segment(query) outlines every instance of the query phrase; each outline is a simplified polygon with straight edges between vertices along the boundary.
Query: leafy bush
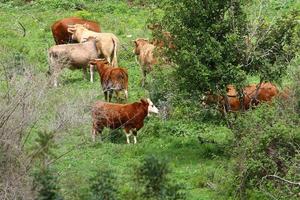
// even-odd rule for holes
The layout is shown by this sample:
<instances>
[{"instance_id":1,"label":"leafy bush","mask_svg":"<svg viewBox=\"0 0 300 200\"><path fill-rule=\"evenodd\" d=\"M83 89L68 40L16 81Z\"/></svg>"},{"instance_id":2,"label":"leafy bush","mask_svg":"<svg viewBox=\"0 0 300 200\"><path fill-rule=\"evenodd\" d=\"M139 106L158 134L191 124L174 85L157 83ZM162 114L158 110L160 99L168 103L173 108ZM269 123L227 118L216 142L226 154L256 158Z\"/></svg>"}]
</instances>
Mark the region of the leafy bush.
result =
<instances>
[{"instance_id":1,"label":"leafy bush","mask_svg":"<svg viewBox=\"0 0 300 200\"><path fill-rule=\"evenodd\" d=\"M113 173L112 171L106 169L102 169L97 172L97 174L91 180L91 187L90 185L91 191L91 199L96 200L114 200L118 199L118 191L116 188L116 178Z\"/></svg>"},{"instance_id":2,"label":"leafy bush","mask_svg":"<svg viewBox=\"0 0 300 200\"><path fill-rule=\"evenodd\" d=\"M170 171L167 164L165 160L160 160L153 156L150 156L145 158L142 162L141 166L138 167L136 171L136 178L137 184L141 190L141 196L146 199L170 199L174 200L185 199L185 193L182 191L183 187L178 184L171 184L167 177L167 176Z\"/></svg>"},{"instance_id":3,"label":"leafy bush","mask_svg":"<svg viewBox=\"0 0 300 200\"><path fill-rule=\"evenodd\" d=\"M60 200L64 199L60 196L59 192L59 188L57 182L57 178L52 171L48 168L41 170L34 173L34 188L37 192L37 195L36 200Z\"/></svg>"},{"instance_id":4,"label":"leafy bush","mask_svg":"<svg viewBox=\"0 0 300 200\"><path fill-rule=\"evenodd\" d=\"M237 157L236 164L239 196L243 197L247 196L247 189L264 188L269 190L267 194L271 194L277 196L277 198L296 198L300 190L296 185L287 188L287 183L275 180L274 175L288 179L296 182L300 180L299 171L299 166L295 167L299 161L300 149L300 131L299 126L300 124L299 115L292 112L284 112L281 107L271 107L268 105L262 105L261 107L238 118L234 123L235 142L236 146L234 150L235 156Z\"/></svg>"}]
</instances>

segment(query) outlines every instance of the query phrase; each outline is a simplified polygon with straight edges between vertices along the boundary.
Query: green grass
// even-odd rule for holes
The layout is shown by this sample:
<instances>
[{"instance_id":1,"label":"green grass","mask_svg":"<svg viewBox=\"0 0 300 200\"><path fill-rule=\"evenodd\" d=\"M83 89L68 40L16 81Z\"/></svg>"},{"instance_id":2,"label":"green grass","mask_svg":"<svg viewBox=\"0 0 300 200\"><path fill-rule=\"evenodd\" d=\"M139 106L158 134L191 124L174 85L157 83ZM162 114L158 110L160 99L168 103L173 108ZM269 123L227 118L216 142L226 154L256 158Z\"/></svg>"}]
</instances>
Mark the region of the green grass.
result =
<instances>
[{"instance_id":1,"label":"green grass","mask_svg":"<svg viewBox=\"0 0 300 200\"><path fill-rule=\"evenodd\" d=\"M45 113L43 113L32 134L27 145L29 149L37 135L33 133L43 130L51 130L59 112L65 113L60 109L67 108L66 112L71 112L67 116L71 117L72 125L69 129L60 131L55 138L57 146L54 153L58 156L64 155L52 164L59 176L59 185L65 200L85 199L88 195L89 180L98 168L105 167L113 169L116 173L122 197L130 197L134 187L134 169L145 156L152 154L168 160L172 171L169 178L175 182L182 183L186 186L187 199L191 200L208 199L228 199L226 188L226 184L230 182L232 164L226 148L232 136L231 131L225 127L223 122L217 123L207 122L203 124L201 120L191 119L183 114L190 112L190 107L174 108L173 119L163 120L156 115L146 120L145 125L138 135L138 145L125 145L126 139L124 135L114 141L110 140L111 135L109 130L104 130L104 143L91 143L91 129L90 106L95 100L104 100L97 74L94 84L82 79L82 72L65 70L60 78L61 87L50 89L47 98L47 102L44 106ZM151 37L150 32L146 28L146 22L151 13L146 7L130 7L123 1L112 1L108 0L85 3L85 11L70 9L57 8L54 0L51 4L46 0L37 3L18 6L18 1L10 4L4 4L0 6L0 49L4 48L6 53L0 60L16 59L19 55L33 66L36 73L44 73L48 70L47 57L47 49L55 44L50 29L51 24L57 20L69 16L81 16L99 22L103 32L112 32L116 34L123 45L120 49L118 59L119 65L128 69L129 75L129 102L133 102L149 95L149 91L141 88L139 84L141 77L140 69L134 58L132 40L139 37ZM199 144L198 135L216 143L209 144ZM26 29L26 36L22 37L22 30L17 21L21 22ZM250 77L248 82L257 81L257 77ZM6 87L1 82L1 90Z\"/></svg>"}]
</instances>

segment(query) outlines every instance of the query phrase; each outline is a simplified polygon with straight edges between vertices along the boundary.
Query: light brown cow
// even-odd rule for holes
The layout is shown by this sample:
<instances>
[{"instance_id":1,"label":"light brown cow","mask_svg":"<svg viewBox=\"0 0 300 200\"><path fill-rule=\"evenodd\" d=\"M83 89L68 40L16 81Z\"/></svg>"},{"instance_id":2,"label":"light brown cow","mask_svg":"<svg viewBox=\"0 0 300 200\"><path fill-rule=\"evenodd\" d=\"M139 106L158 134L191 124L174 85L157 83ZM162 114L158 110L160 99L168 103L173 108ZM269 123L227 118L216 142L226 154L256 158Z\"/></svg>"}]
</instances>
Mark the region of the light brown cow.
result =
<instances>
[{"instance_id":1,"label":"light brown cow","mask_svg":"<svg viewBox=\"0 0 300 200\"><path fill-rule=\"evenodd\" d=\"M110 102L112 97L113 92L115 92L118 100L119 100L119 93L120 91L124 91L126 101L128 98L128 77L127 70L123 68L117 67L111 67L107 61L103 59L96 59L91 61L90 62L91 65L95 65L99 74L101 81L101 85L105 96L105 100ZM108 98L109 95L109 100Z\"/></svg>"},{"instance_id":2,"label":"light brown cow","mask_svg":"<svg viewBox=\"0 0 300 200\"><path fill-rule=\"evenodd\" d=\"M124 128L126 135L128 145L130 142L129 138L133 133L134 139L134 143L137 143L137 133L143 126L145 117L149 115L149 113L157 113L159 112L150 99L141 99L141 101L128 104L120 104L110 103L98 101L93 105L92 110L92 122L93 120L92 135L93 140L95 142L96 134L99 133L101 141L101 133L105 126L106 127L112 129Z\"/></svg>"},{"instance_id":3,"label":"light brown cow","mask_svg":"<svg viewBox=\"0 0 300 200\"><path fill-rule=\"evenodd\" d=\"M152 44L146 39L142 38L137 38L139 39L134 40L135 47L133 51L136 55L141 68L142 74L142 82L141 80L142 87L144 87L146 79L146 75L152 70L153 66L153 65L157 63L157 61L153 54L154 52L155 46Z\"/></svg>"},{"instance_id":4,"label":"light brown cow","mask_svg":"<svg viewBox=\"0 0 300 200\"><path fill-rule=\"evenodd\" d=\"M83 69L84 79L85 79L87 75L87 66L90 60L95 59L99 57L96 45L95 39L89 39L87 42L83 43L71 44L55 45L51 47L48 51L49 72L53 77L53 83L56 88L58 84L58 77L60 73L64 68L68 68L72 70L77 69ZM91 66L90 68L90 79L93 83L93 71Z\"/></svg>"},{"instance_id":5,"label":"light brown cow","mask_svg":"<svg viewBox=\"0 0 300 200\"><path fill-rule=\"evenodd\" d=\"M72 35L72 39L73 39L81 43L85 41L90 37L94 37L97 41L96 45L98 50L101 57L105 58L108 62L112 64L112 66L116 66L118 65L117 60L117 52L119 40L118 39L114 34L110 33L99 33L92 31L89 30L82 25L80 24L76 24L74 25L70 25L68 29L68 30Z\"/></svg>"},{"instance_id":6,"label":"light brown cow","mask_svg":"<svg viewBox=\"0 0 300 200\"><path fill-rule=\"evenodd\" d=\"M217 104L219 106L219 110L224 114L227 112L233 112L240 111L244 107L245 110L249 109L252 105L257 105L262 102L271 102L272 99L279 94L278 91L277 87L271 83L267 82L263 82L259 87L259 84L251 84L247 86L243 89L243 93L244 95L242 99L243 103L242 105L241 105L238 93L233 85L229 85L227 86L228 108L226 108L226 105L225 100L223 96L217 95L208 94L202 99L203 101L203 105L213 104Z\"/></svg>"}]
</instances>

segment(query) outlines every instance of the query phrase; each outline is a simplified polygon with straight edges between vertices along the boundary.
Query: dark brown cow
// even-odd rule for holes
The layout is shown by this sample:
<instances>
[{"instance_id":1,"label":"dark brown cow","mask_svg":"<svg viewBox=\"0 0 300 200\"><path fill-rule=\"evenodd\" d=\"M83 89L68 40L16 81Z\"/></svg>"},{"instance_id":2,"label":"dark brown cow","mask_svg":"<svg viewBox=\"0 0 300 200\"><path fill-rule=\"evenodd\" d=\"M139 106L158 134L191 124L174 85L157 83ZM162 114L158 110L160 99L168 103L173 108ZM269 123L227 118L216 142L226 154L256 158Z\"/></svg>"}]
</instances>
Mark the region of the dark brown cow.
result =
<instances>
[{"instance_id":1,"label":"dark brown cow","mask_svg":"<svg viewBox=\"0 0 300 200\"><path fill-rule=\"evenodd\" d=\"M52 33L56 44L64 44L77 42L72 40L72 34L68 32L68 25L81 24L85 26L88 29L92 31L99 32L101 32L99 24L96 22L83 19L82 19L78 17L68 17L70 18L66 18L56 21L51 27Z\"/></svg>"},{"instance_id":2,"label":"dark brown cow","mask_svg":"<svg viewBox=\"0 0 300 200\"><path fill-rule=\"evenodd\" d=\"M132 133L134 137L134 143L138 142L137 141L137 131L143 127L145 117L149 115L150 112L158 114L158 109L154 106L150 99L141 99L141 102L136 102L129 104L117 104L98 101L93 105L92 110L92 121L93 119L92 136L94 142L97 135L95 134L99 133L101 141L101 133L105 126L106 127L112 129L117 129L123 127L125 131L127 139L127 143L131 143L130 142L129 138Z\"/></svg>"},{"instance_id":3,"label":"dark brown cow","mask_svg":"<svg viewBox=\"0 0 300 200\"><path fill-rule=\"evenodd\" d=\"M235 88L231 85L227 86L228 108L226 108L226 105L225 100L223 96L209 94L205 96L202 100L203 100L203 105L212 104L217 104L219 107L221 112L224 114L227 112L233 112L240 111L244 107L245 110L249 109L252 105L257 105L262 102L269 102L273 99L272 98L278 95L278 90L276 86L271 83L265 82L260 85L252 84L248 86L246 86L243 90L244 96L242 100L243 104L243 107L241 106L239 97L237 92Z\"/></svg>"},{"instance_id":4,"label":"dark brown cow","mask_svg":"<svg viewBox=\"0 0 300 200\"><path fill-rule=\"evenodd\" d=\"M128 98L128 76L127 69L122 68L118 67L113 67L104 59L95 59L90 61L90 65L95 65L99 74L101 81L101 85L105 96L105 100L110 102L112 97L113 92L115 91L116 93L117 98L119 99L119 92L123 90L125 95L126 101ZM108 98L109 95L109 100Z\"/></svg>"}]
</instances>

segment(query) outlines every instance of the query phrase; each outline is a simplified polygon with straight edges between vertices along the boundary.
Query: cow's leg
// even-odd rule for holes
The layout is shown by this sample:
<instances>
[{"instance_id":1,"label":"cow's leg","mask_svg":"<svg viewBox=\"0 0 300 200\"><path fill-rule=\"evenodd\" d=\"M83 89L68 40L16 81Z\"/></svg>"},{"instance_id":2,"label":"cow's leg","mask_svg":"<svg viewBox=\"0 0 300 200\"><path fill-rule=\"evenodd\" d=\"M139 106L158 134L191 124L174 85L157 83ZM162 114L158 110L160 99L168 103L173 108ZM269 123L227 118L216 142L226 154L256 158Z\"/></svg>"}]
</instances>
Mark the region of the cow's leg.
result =
<instances>
[{"instance_id":1,"label":"cow's leg","mask_svg":"<svg viewBox=\"0 0 300 200\"><path fill-rule=\"evenodd\" d=\"M110 103L112 98L113 92L111 89L109 92L109 101Z\"/></svg>"},{"instance_id":2,"label":"cow's leg","mask_svg":"<svg viewBox=\"0 0 300 200\"><path fill-rule=\"evenodd\" d=\"M126 88L124 91L126 102L128 99L128 90Z\"/></svg>"},{"instance_id":3,"label":"cow's leg","mask_svg":"<svg viewBox=\"0 0 300 200\"><path fill-rule=\"evenodd\" d=\"M108 63L112 64L111 61L111 60L110 56L105 56L105 58L108 62Z\"/></svg>"},{"instance_id":4,"label":"cow's leg","mask_svg":"<svg viewBox=\"0 0 300 200\"><path fill-rule=\"evenodd\" d=\"M106 91L104 92L105 100L106 102L108 98L108 92L110 91Z\"/></svg>"},{"instance_id":5,"label":"cow's leg","mask_svg":"<svg viewBox=\"0 0 300 200\"><path fill-rule=\"evenodd\" d=\"M130 138L129 138L131 134L131 132L129 128L127 127L125 127L125 132L127 140L127 144L131 143L130 142Z\"/></svg>"},{"instance_id":6,"label":"cow's leg","mask_svg":"<svg viewBox=\"0 0 300 200\"><path fill-rule=\"evenodd\" d=\"M142 77L143 75L141 83L142 87L146 86L145 85L145 82L147 73L146 69L143 69L142 72Z\"/></svg>"},{"instance_id":7,"label":"cow's leg","mask_svg":"<svg viewBox=\"0 0 300 200\"><path fill-rule=\"evenodd\" d=\"M90 63L90 82L94 83L93 82L94 70L94 65L91 65Z\"/></svg>"},{"instance_id":8,"label":"cow's leg","mask_svg":"<svg viewBox=\"0 0 300 200\"><path fill-rule=\"evenodd\" d=\"M96 134L96 130L93 125L92 132L92 141L95 142Z\"/></svg>"},{"instance_id":9,"label":"cow's leg","mask_svg":"<svg viewBox=\"0 0 300 200\"><path fill-rule=\"evenodd\" d=\"M121 100L120 95L120 91L115 91L117 100L117 102L120 102L121 101L120 98Z\"/></svg>"},{"instance_id":10,"label":"cow's leg","mask_svg":"<svg viewBox=\"0 0 300 200\"><path fill-rule=\"evenodd\" d=\"M100 142L102 142L102 138L101 134L102 134L103 127L97 127L93 126L92 135L93 142L97 141L96 140L96 135L99 134L99 138Z\"/></svg>"},{"instance_id":11,"label":"cow's leg","mask_svg":"<svg viewBox=\"0 0 300 200\"><path fill-rule=\"evenodd\" d=\"M137 130L134 130L132 131L134 139L134 144L138 143L137 142Z\"/></svg>"},{"instance_id":12,"label":"cow's leg","mask_svg":"<svg viewBox=\"0 0 300 200\"><path fill-rule=\"evenodd\" d=\"M58 85L58 77L60 73L60 70L58 69L54 69L53 76L53 81L54 87L57 87Z\"/></svg>"},{"instance_id":13,"label":"cow's leg","mask_svg":"<svg viewBox=\"0 0 300 200\"><path fill-rule=\"evenodd\" d=\"M84 67L82 68L83 72L83 79L86 80L87 78L87 71L86 67Z\"/></svg>"},{"instance_id":14,"label":"cow's leg","mask_svg":"<svg viewBox=\"0 0 300 200\"><path fill-rule=\"evenodd\" d=\"M128 144L130 144L130 139L129 139L131 135L131 133L126 133L127 143Z\"/></svg>"}]
</instances>

